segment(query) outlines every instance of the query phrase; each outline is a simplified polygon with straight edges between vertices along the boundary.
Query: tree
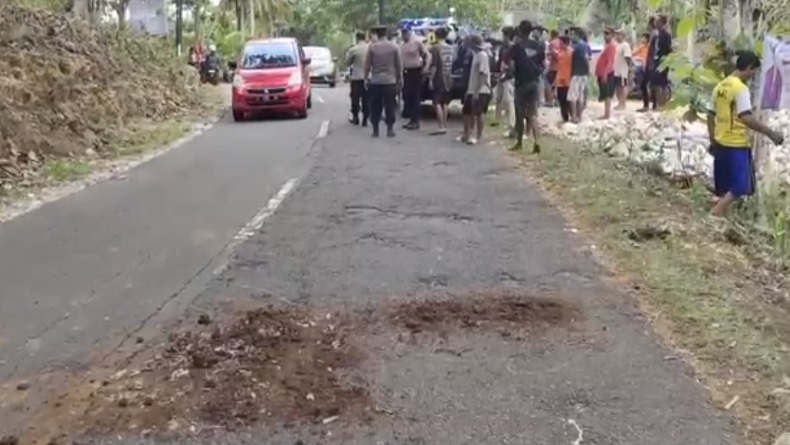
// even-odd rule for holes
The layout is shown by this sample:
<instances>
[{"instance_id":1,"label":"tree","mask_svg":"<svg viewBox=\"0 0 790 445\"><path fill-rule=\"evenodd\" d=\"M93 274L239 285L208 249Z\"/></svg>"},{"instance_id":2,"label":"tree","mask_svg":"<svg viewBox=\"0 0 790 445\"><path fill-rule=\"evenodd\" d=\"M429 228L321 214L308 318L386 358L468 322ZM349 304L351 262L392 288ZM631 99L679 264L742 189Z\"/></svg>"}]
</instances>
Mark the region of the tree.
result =
<instances>
[{"instance_id":1,"label":"tree","mask_svg":"<svg viewBox=\"0 0 790 445\"><path fill-rule=\"evenodd\" d=\"M120 27L126 27L126 15L129 4L131 0L106 0L106 6L109 6L115 13L117 17L117 22Z\"/></svg>"}]
</instances>

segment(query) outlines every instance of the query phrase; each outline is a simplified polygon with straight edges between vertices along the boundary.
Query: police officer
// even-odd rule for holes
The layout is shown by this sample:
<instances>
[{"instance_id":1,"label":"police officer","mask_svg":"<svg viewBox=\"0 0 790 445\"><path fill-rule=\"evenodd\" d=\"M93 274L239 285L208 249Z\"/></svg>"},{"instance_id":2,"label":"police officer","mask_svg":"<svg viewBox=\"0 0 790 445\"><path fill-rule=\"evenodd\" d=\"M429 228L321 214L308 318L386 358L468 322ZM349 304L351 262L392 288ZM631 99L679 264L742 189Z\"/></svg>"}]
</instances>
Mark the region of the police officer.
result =
<instances>
[{"instance_id":1,"label":"police officer","mask_svg":"<svg viewBox=\"0 0 790 445\"><path fill-rule=\"evenodd\" d=\"M369 45L365 62L365 77L368 81L368 92L370 100L371 112L370 120L373 127L373 137L379 137L379 126L383 113L387 129L387 137L395 137L393 126L395 122L396 106L396 97L403 83L403 71L399 47L393 42L387 39L387 28L383 26L376 26L371 31L379 38Z\"/></svg>"},{"instance_id":2,"label":"police officer","mask_svg":"<svg viewBox=\"0 0 790 445\"><path fill-rule=\"evenodd\" d=\"M360 125L359 114L361 110L362 113L362 126L367 126L369 115L369 104L367 90L365 83L365 59L368 49L368 45L366 41L366 35L363 31L356 34L357 44L349 50L346 59L346 63L350 68L350 81L351 115L350 122L355 125Z\"/></svg>"}]
</instances>

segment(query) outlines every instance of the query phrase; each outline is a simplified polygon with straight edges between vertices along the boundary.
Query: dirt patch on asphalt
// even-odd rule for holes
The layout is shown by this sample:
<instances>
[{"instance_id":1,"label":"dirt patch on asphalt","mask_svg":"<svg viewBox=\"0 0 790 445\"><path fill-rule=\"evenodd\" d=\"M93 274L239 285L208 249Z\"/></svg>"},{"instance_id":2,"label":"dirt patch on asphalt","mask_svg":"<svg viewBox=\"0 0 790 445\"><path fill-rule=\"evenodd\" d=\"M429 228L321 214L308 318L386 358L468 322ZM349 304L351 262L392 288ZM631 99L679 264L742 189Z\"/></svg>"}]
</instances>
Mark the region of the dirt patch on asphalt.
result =
<instances>
[{"instance_id":1,"label":"dirt patch on asphalt","mask_svg":"<svg viewBox=\"0 0 790 445\"><path fill-rule=\"evenodd\" d=\"M171 335L164 349L138 370L121 371L97 387L89 396L90 402L82 417L86 433L106 433L123 431L153 433L191 431L206 428L234 429L256 424L301 422L330 423L345 418L364 419L370 405L367 387L351 384L343 373L364 359L360 349L349 343L348 335L353 326L349 321L331 313L319 315L298 309L269 307L246 312L240 317L226 323L214 322L205 316L200 318L197 328Z\"/></svg>"},{"instance_id":2,"label":"dirt patch on asphalt","mask_svg":"<svg viewBox=\"0 0 790 445\"><path fill-rule=\"evenodd\" d=\"M136 360L136 364L103 379L64 385L69 392L50 398L47 409L38 416L32 436L39 439L66 432L79 436L127 433L160 436L194 434L213 429L236 430L254 426L278 427L301 424L313 425L364 423L373 422L377 409L369 384L359 373L366 358L366 342L375 336L394 327L407 329L411 332L439 332L449 335L453 329L492 330L514 340L525 339L518 333L531 332L552 325L566 326L579 318L579 311L572 305L558 298L536 298L491 291L458 296L452 299L423 299L384 305L380 310L344 313L290 306L284 307L244 308L216 319L203 315Z\"/></svg>"},{"instance_id":3,"label":"dirt patch on asphalt","mask_svg":"<svg viewBox=\"0 0 790 445\"><path fill-rule=\"evenodd\" d=\"M419 300L400 304L390 311L389 317L394 323L415 332L446 331L449 327L466 328L508 328L529 329L549 325L567 325L579 317L580 313L574 306L562 300L553 298L539 298L508 294L486 294L463 298L451 298L439 300Z\"/></svg>"}]
</instances>

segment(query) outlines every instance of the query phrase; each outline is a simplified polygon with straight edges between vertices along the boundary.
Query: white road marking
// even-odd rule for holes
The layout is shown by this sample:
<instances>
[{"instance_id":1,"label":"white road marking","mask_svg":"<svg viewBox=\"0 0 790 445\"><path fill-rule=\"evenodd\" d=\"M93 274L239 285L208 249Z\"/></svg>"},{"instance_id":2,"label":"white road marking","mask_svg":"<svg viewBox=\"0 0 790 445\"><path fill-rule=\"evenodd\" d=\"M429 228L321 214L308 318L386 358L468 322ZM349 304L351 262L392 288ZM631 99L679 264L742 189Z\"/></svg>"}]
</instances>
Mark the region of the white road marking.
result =
<instances>
[{"instance_id":1,"label":"white road marking","mask_svg":"<svg viewBox=\"0 0 790 445\"><path fill-rule=\"evenodd\" d=\"M321 95L317 93L316 94L316 100L320 103L325 103L325 101Z\"/></svg>"},{"instance_id":2,"label":"white road marking","mask_svg":"<svg viewBox=\"0 0 790 445\"><path fill-rule=\"evenodd\" d=\"M213 276L220 276L228 267L231 254L241 243L254 235L262 226L267 218L271 216L288 195L294 188L299 180L292 178L284 184L277 194L268 201L266 206L259 210L245 226L241 229L223 249L222 253L219 256L220 260L219 264L213 271Z\"/></svg>"},{"instance_id":3,"label":"white road marking","mask_svg":"<svg viewBox=\"0 0 790 445\"><path fill-rule=\"evenodd\" d=\"M262 226L266 219L272 215L287 196L293 190L298 180L294 178L286 182L276 195L269 200L266 206L259 210L247 224L234 236L233 240L239 242L247 239L254 235Z\"/></svg>"},{"instance_id":4,"label":"white road marking","mask_svg":"<svg viewBox=\"0 0 790 445\"><path fill-rule=\"evenodd\" d=\"M317 135L316 134L316 139L320 139L326 137L328 133L329 125L329 121L327 120L322 121L322 122Z\"/></svg>"},{"instance_id":5,"label":"white road marking","mask_svg":"<svg viewBox=\"0 0 790 445\"><path fill-rule=\"evenodd\" d=\"M582 444L583 440L583 431L576 421L572 419L568 419L568 423L573 426L576 430L578 435L577 434L577 439L572 442L572 445L578 445Z\"/></svg>"}]
</instances>

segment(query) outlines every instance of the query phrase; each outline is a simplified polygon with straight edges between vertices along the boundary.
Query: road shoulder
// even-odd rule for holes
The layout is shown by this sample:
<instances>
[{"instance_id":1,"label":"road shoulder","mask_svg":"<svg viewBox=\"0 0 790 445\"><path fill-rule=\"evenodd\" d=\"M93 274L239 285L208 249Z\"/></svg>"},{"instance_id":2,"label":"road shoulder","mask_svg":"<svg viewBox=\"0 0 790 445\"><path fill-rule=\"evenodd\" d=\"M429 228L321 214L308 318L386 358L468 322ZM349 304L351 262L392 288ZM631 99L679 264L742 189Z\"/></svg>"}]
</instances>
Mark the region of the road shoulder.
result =
<instances>
[{"instance_id":1,"label":"road shoulder","mask_svg":"<svg viewBox=\"0 0 790 445\"><path fill-rule=\"evenodd\" d=\"M185 112L183 116L162 121L139 121L120 132L110 141L105 141L106 149L101 155L90 149L83 156L41 159L34 153L28 154L26 165L15 167L15 174L3 183L3 189L0 195L0 224L9 221L34 210L45 204L58 200L98 183L111 179L123 179L126 172L188 142L201 134L221 119L228 106L229 86L221 85L217 87L203 86L199 92L204 95L204 108Z\"/></svg>"},{"instance_id":2,"label":"road shoulder","mask_svg":"<svg viewBox=\"0 0 790 445\"><path fill-rule=\"evenodd\" d=\"M526 169L533 180L594 247L597 257L613 271L612 284L626 290L637 300L653 326L676 351L678 356L690 362L709 388L716 406L734 413L743 423L743 436L747 443L770 443L790 421L790 359L787 339L790 328L783 273L761 253L761 240L751 239L734 224L708 217L709 195L702 184L675 184L646 167L638 167L559 139L548 138L540 157L521 153L515 154L515 159Z\"/></svg>"}]
</instances>

